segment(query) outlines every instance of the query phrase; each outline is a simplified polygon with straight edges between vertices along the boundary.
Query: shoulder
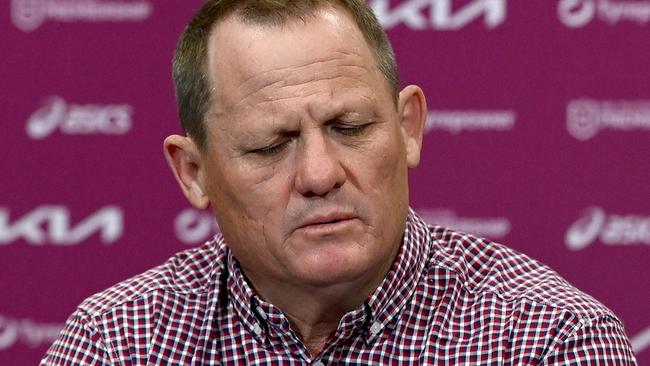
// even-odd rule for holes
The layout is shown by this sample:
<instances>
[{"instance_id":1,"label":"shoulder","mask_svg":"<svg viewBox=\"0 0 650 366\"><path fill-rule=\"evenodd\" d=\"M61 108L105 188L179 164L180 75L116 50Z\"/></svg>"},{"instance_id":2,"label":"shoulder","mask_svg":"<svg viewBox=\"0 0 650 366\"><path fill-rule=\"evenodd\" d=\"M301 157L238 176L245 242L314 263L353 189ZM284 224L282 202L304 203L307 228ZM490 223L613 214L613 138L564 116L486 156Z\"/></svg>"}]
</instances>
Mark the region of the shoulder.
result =
<instances>
[{"instance_id":1,"label":"shoulder","mask_svg":"<svg viewBox=\"0 0 650 366\"><path fill-rule=\"evenodd\" d=\"M525 255L505 246L480 237L425 223L415 216L421 230L421 241L427 250L427 262L419 288L422 297L428 297L428 301L419 298L418 304L427 302L435 305L421 311L428 311L437 339L443 339L461 352L467 352L466 346L479 344L486 349L494 348L503 350L504 340L507 345L504 357L511 357L512 364L533 364L556 365L576 364L576 357L580 357L580 365L603 361L608 364L633 365L635 361L621 322L611 311L592 297L580 291L547 266Z\"/></svg>"},{"instance_id":2,"label":"shoulder","mask_svg":"<svg viewBox=\"0 0 650 366\"><path fill-rule=\"evenodd\" d=\"M164 263L147 271L119 283L88 298L79 305L78 310L92 318L101 316L117 307L126 306L130 303L141 302L148 298L168 294L172 294L176 296L194 296L208 293L215 290L216 285L215 281L225 269L226 249L221 238L216 238L199 247L183 251L176 254Z\"/></svg>"},{"instance_id":3,"label":"shoulder","mask_svg":"<svg viewBox=\"0 0 650 366\"><path fill-rule=\"evenodd\" d=\"M575 288L549 267L513 249L486 239L438 226L429 226L431 248L429 260L430 268L442 269L458 279L464 290L473 294L496 296L502 301L516 306L525 303L551 310L567 313L579 321L613 315L611 311L592 297Z\"/></svg>"},{"instance_id":4,"label":"shoulder","mask_svg":"<svg viewBox=\"0 0 650 366\"><path fill-rule=\"evenodd\" d=\"M222 239L218 237L200 247L178 253L163 264L124 281L85 300L69 318L59 337L40 364L64 365L75 364L113 364L118 360L130 360L138 364L148 363L152 344L163 344L168 331L172 328L181 339L187 339L198 331L203 323L205 313L214 308L220 286L219 280L224 272L227 251ZM184 324L181 329L176 326L180 323Z\"/></svg>"}]
</instances>

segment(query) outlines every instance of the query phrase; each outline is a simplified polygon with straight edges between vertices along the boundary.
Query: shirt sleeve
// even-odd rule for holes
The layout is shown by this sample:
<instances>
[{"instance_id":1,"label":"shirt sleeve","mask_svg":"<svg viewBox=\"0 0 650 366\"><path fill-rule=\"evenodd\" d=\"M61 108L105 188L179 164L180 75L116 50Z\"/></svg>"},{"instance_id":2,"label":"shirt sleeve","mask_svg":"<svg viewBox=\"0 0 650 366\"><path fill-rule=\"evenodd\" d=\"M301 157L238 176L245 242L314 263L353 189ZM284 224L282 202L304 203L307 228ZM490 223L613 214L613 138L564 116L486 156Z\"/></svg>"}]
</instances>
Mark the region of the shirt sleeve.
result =
<instances>
[{"instance_id":1,"label":"shirt sleeve","mask_svg":"<svg viewBox=\"0 0 650 366\"><path fill-rule=\"evenodd\" d=\"M568 366L605 365L636 366L637 362L628 339L620 322L616 318L609 316L603 316L586 321L571 335L562 342L542 361L541 365L550 366Z\"/></svg>"},{"instance_id":2,"label":"shirt sleeve","mask_svg":"<svg viewBox=\"0 0 650 366\"><path fill-rule=\"evenodd\" d=\"M103 366L113 365L109 359L103 339L95 327L89 326L90 322L87 315L78 310L68 320L58 339L53 343L38 366L70 366L74 365Z\"/></svg>"}]
</instances>

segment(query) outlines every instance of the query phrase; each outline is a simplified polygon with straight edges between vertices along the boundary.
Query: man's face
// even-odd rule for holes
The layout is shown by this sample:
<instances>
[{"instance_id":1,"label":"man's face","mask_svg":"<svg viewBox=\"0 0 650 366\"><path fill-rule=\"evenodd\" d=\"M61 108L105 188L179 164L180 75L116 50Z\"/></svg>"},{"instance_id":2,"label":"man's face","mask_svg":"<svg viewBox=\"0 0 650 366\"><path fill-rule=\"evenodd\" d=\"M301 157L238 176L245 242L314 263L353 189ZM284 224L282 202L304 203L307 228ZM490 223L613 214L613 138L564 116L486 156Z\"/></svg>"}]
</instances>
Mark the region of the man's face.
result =
<instances>
[{"instance_id":1,"label":"man's face","mask_svg":"<svg viewBox=\"0 0 650 366\"><path fill-rule=\"evenodd\" d=\"M209 43L208 73L215 88L214 102L207 116L208 148L200 154L199 181L212 206L226 240L250 279L275 280L302 286L323 286L340 284L371 277L390 266L401 241L408 204L406 133L386 82L376 66L364 38L346 13L333 9L324 9L305 22L291 21L282 27L245 24L232 17L217 24Z\"/></svg>"}]
</instances>

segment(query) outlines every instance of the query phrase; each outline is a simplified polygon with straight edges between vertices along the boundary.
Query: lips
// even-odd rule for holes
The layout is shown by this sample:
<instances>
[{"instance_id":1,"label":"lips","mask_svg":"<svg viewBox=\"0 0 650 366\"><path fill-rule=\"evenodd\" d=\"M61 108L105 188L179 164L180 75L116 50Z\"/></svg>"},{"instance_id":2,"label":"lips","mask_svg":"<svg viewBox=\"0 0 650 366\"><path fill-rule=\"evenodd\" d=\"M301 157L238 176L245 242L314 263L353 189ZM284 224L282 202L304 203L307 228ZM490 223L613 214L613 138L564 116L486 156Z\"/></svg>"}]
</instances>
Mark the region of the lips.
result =
<instances>
[{"instance_id":1,"label":"lips","mask_svg":"<svg viewBox=\"0 0 650 366\"><path fill-rule=\"evenodd\" d=\"M318 214L309 217L300 224L295 231L320 233L333 232L346 227L358 217L352 213L344 212L333 212L326 214Z\"/></svg>"}]
</instances>

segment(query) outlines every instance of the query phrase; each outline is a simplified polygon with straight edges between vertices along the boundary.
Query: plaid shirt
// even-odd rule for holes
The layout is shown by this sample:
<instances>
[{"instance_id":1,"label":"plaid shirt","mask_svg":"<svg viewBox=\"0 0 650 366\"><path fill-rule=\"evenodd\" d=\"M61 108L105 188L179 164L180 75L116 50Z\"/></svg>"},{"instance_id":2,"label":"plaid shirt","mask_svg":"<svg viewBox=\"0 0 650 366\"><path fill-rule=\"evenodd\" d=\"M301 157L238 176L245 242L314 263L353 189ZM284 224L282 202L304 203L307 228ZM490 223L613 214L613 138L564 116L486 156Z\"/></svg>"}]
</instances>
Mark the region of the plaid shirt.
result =
<instances>
[{"instance_id":1,"label":"plaid shirt","mask_svg":"<svg viewBox=\"0 0 650 366\"><path fill-rule=\"evenodd\" d=\"M402 246L395 262L379 288L361 305L343 316L335 333L320 355L312 357L290 327L288 320L278 308L256 296L244 278L237 263L220 236L202 247L180 253L164 264L87 299L69 319L59 339L50 349L40 365L417 365L636 365L635 359L621 323L606 307L573 287L546 266L501 245L436 226L430 227L410 211Z\"/></svg>"}]
</instances>

